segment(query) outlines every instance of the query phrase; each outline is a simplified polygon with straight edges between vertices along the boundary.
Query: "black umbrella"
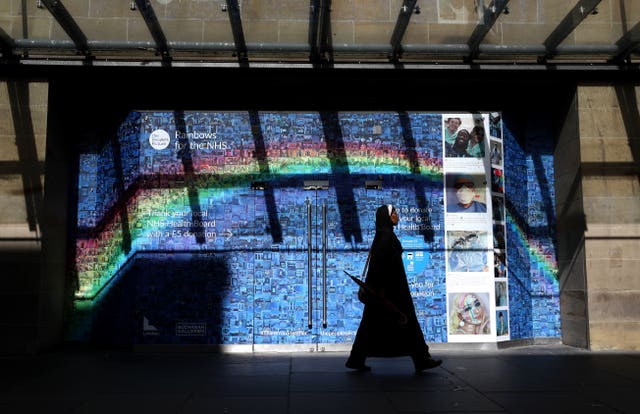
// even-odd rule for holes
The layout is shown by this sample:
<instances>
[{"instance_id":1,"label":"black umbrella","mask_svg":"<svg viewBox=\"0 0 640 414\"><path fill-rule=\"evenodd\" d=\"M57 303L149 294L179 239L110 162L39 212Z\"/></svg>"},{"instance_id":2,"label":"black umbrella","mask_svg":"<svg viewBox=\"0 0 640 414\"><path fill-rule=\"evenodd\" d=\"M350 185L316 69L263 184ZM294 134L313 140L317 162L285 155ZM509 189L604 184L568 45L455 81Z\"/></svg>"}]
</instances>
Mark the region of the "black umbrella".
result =
<instances>
[{"instance_id":1,"label":"black umbrella","mask_svg":"<svg viewBox=\"0 0 640 414\"><path fill-rule=\"evenodd\" d=\"M402 325L407 324L407 318L405 314L401 311L390 301L386 298L377 293L377 291L355 276L354 276L345 270L343 271L356 283L363 289L364 289L368 297L372 301L381 304L390 311L397 316L398 322Z\"/></svg>"}]
</instances>

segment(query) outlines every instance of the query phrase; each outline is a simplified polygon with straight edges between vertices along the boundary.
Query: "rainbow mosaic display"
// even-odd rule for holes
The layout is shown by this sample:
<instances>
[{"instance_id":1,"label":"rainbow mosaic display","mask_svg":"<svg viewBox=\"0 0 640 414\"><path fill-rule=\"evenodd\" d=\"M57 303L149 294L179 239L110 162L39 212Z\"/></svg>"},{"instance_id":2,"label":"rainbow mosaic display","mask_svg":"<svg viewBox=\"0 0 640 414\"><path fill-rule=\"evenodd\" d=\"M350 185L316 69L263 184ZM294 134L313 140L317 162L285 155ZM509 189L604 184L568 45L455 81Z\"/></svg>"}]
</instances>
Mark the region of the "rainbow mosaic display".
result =
<instances>
[{"instance_id":1,"label":"rainbow mosaic display","mask_svg":"<svg viewBox=\"0 0 640 414\"><path fill-rule=\"evenodd\" d=\"M555 252L555 204L553 166L553 143L550 124L543 122L536 122L539 118L534 116L529 119L505 115L505 167L513 176L526 178L526 191L522 191L522 181L505 179L507 223L507 250L509 266L509 298L520 298L518 306L511 306L509 316L513 335L517 338L560 337L559 296L559 286L557 276L557 264Z\"/></svg>"},{"instance_id":2,"label":"rainbow mosaic display","mask_svg":"<svg viewBox=\"0 0 640 414\"><path fill-rule=\"evenodd\" d=\"M244 344L338 343L352 341L362 308L355 298L355 285L343 276L342 269L359 274L374 233L372 220L377 206L390 202L402 208L403 216L398 233L404 246L409 281L426 338L431 342L447 342L442 115L426 113L133 112L121 126L118 137L105 147L80 156L76 258L77 289L75 293L75 310L69 319L69 338L85 341L100 339L126 343L189 343ZM509 209L521 209L519 200L515 203L506 202L509 270L509 288L511 337L559 336L559 326L542 322L557 319L559 306L551 301L548 305L531 304L531 284L511 280L534 280L534 288L557 298L557 285L549 284L555 268L553 249L547 234L532 235L509 219ZM527 148L521 154L514 151L515 138L505 133L505 161L519 162L537 147ZM305 190L305 183L328 179L329 190ZM521 263L510 251L530 252L529 263ZM326 279L322 272L322 237L326 237ZM513 308L532 308L524 317ZM507 176L506 199L511 200ZM524 222L538 219L527 214ZM527 237L516 237L521 228ZM552 177L552 163L546 173Z\"/></svg>"}]
</instances>

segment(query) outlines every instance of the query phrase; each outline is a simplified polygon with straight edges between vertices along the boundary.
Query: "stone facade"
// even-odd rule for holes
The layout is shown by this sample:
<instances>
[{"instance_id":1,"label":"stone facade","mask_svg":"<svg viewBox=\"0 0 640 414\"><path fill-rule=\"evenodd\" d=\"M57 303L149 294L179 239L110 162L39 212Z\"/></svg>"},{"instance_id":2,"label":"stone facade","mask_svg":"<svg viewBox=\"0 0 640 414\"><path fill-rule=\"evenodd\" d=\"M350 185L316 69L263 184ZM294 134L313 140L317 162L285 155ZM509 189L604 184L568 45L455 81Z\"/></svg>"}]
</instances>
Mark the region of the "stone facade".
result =
<instances>
[{"instance_id":1,"label":"stone facade","mask_svg":"<svg viewBox=\"0 0 640 414\"><path fill-rule=\"evenodd\" d=\"M44 82L20 80L0 80L0 164L2 171L0 178L0 284L0 302L2 306L0 314L0 329L3 333L3 339L0 343L0 353L27 353L36 351L41 333L40 305L44 303L42 287L43 262L42 257L42 242L45 168L44 164L47 127L48 83Z\"/></svg>"},{"instance_id":2,"label":"stone facade","mask_svg":"<svg viewBox=\"0 0 640 414\"><path fill-rule=\"evenodd\" d=\"M586 295L586 311L588 316L589 348L594 349L615 349L640 350L640 255L640 186L639 175L640 133L638 97L639 87L624 83L623 85L590 85L580 86L577 93L582 174L581 180L585 227L584 236L584 250Z\"/></svg>"},{"instance_id":3,"label":"stone facade","mask_svg":"<svg viewBox=\"0 0 640 414\"><path fill-rule=\"evenodd\" d=\"M578 87L573 109L567 117L557 146L555 163L557 168L559 257L563 343L593 349L640 350L640 258L637 253L640 246L640 194L638 150L640 143L638 131L638 87L630 84L609 85L582 85Z\"/></svg>"}]
</instances>

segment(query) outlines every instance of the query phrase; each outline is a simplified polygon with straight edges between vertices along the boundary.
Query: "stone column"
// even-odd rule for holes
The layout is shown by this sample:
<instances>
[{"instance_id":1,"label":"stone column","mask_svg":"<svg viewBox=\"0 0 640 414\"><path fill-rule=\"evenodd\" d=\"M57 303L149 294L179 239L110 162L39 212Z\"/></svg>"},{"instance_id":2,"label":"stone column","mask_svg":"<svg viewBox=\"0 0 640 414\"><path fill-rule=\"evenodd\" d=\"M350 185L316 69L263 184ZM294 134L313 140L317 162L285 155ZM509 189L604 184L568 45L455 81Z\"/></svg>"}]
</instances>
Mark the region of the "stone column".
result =
<instances>
[{"instance_id":1,"label":"stone column","mask_svg":"<svg viewBox=\"0 0 640 414\"><path fill-rule=\"evenodd\" d=\"M574 197L574 204L582 204L584 215L584 230L575 227L570 233L584 236L584 243L576 242L575 259L575 269L584 268L584 279L577 276L567 279L572 282L565 287L564 297L575 299L565 301L562 312L566 317L569 327L569 313L579 314L583 305L587 322L586 339L588 347L595 350L605 349L640 350L640 236L640 119L638 101L639 88L635 85L627 83L610 85L582 85L577 88L577 100L579 127L580 184L581 197ZM567 289L583 282L584 297L577 301L577 290ZM572 343L577 332L570 329L566 334L567 343Z\"/></svg>"}]
</instances>

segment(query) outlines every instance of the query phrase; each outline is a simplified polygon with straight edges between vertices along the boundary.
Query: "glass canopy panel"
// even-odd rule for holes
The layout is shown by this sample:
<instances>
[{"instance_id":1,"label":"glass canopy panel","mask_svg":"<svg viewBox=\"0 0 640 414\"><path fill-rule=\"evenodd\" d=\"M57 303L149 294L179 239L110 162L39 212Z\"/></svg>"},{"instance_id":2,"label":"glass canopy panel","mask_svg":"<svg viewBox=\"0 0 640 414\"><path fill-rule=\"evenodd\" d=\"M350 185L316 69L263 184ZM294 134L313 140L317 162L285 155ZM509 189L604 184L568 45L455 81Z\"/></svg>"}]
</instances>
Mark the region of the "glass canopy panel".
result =
<instances>
[{"instance_id":1,"label":"glass canopy panel","mask_svg":"<svg viewBox=\"0 0 640 414\"><path fill-rule=\"evenodd\" d=\"M578 0L566 0L562 1L554 0L511 0L508 4L509 14L501 16L497 23L501 26L502 38L500 44L505 45L522 45L543 47L546 40L575 5Z\"/></svg>"},{"instance_id":2,"label":"glass canopy panel","mask_svg":"<svg viewBox=\"0 0 640 414\"><path fill-rule=\"evenodd\" d=\"M178 59L193 57L211 60L235 59L234 33L241 29L248 51L248 60L269 58L284 62L291 60L308 60L310 48L309 41L313 0L236 0L240 9L241 25L233 26L227 0L148 0L159 22L158 29L166 38L170 55ZM523 57L535 59L545 55L545 42L553 33L559 42L555 57L589 60L591 55L604 59L615 57L617 49L616 43L627 34L627 47L632 47L639 31L640 0L511 0L507 2L508 13L502 13L481 40L478 58L500 61ZM403 52L401 58L407 60L461 59L469 54L468 45L484 15L495 1L489 0L417 0L401 41ZM78 26L80 39L86 36L90 53L100 59L116 55L134 59L147 59L154 56L155 44L153 36L140 10L131 10L135 0L59 0ZM333 0L327 21L331 39L330 49L336 62L373 58L387 60L392 47L392 39L402 8L409 0ZM52 0L1 0L0 5L0 30L15 41L16 54L26 51L25 58L41 56L74 56L76 52L73 40L65 30L65 23L58 22L45 4L57 4ZM595 13L588 13L573 31L573 22L562 22L572 10L582 4L589 5L598 2Z\"/></svg>"},{"instance_id":3,"label":"glass canopy panel","mask_svg":"<svg viewBox=\"0 0 640 414\"><path fill-rule=\"evenodd\" d=\"M637 30L640 19L640 2L637 0L604 0L597 6L596 13L591 15L576 29L575 40L576 45L592 45L606 47L615 44L632 30ZM633 54L638 55L638 49Z\"/></svg>"},{"instance_id":4,"label":"glass canopy panel","mask_svg":"<svg viewBox=\"0 0 640 414\"><path fill-rule=\"evenodd\" d=\"M77 24L80 32L90 44L89 48L93 54L99 54L100 50L106 47L112 50L125 49L128 54L141 52L132 45L126 46L128 42L152 42L151 37L142 17L139 12L130 10L131 1L93 0L62 0L58 3L72 18L69 24ZM45 3L34 0L6 0L0 8L0 26L19 44L26 44L30 49L28 54L65 55L76 55L76 49L72 39L65 30L64 23L59 22L47 8Z\"/></svg>"},{"instance_id":5,"label":"glass canopy panel","mask_svg":"<svg viewBox=\"0 0 640 414\"><path fill-rule=\"evenodd\" d=\"M467 55L467 45L482 16L482 8L477 8L474 0L424 0L417 2L402 40L402 45L404 50L403 57L407 58L433 55L437 58L447 58L451 57L459 59ZM395 13L394 19L397 19L400 12L399 8L393 12ZM492 32L487 35L487 38L494 36ZM399 7L404 4L400 2Z\"/></svg>"},{"instance_id":6,"label":"glass canopy panel","mask_svg":"<svg viewBox=\"0 0 640 414\"><path fill-rule=\"evenodd\" d=\"M122 44L128 42L154 42L141 14L138 10L131 10L131 0L125 0L115 1L111 0L64 0L65 6L87 38L89 42L100 42ZM154 7L158 1L151 1Z\"/></svg>"},{"instance_id":7,"label":"glass canopy panel","mask_svg":"<svg viewBox=\"0 0 640 414\"><path fill-rule=\"evenodd\" d=\"M233 37L228 15L226 1L178 0L155 0L158 4L155 9L162 28L169 42L206 42L210 43L233 42Z\"/></svg>"},{"instance_id":8,"label":"glass canopy panel","mask_svg":"<svg viewBox=\"0 0 640 414\"><path fill-rule=\"evenodd\" d=\"M623 25L621 19L620 9L624 7L623 1L617 1L603 0L592 13L587 16L575 30L574 35L563 42L562 45L568 45L572 44L581 45L609 45L615 43L623 34Z\"/></svg>"},{"instance_id":9,"label":"glass canopy panel","mask_svg":"<svg viewBox=\"0 0 640 414\"><path fill-rule=\"evenodd\" d=\"M139 59L148 59L154 56L155 44L142 15L139 10L132 10L132 2L128 0L113 1L109 0L77 0L71 1L67 0L63 3L88 40L91 54L98 57L131 57ZM152 1L152 7L156 5L157 1Z\"/></svg>"},{"instance_id":10,"label":"glass canopy panel","mask_svg":"<svg viewBox=\"0 0 640 414\"><path fill-rule=\"evenodd\" d=\"M640 16L636 9L640 8L640 3L633 0L601 0L592 12L585 9L583 18L578 21L562 22L575 9L580 10L581 5L588 6L594 2L574 0L567 1L547 0L511 0L508 4L509 14L501 16L497 23L501 26L503 36L501 44L513 50L521 49L525 46L542 48L549 37L557 30L567 28L568 32L558 45L558 56L569 55L584 57L590 55L599 55L604 58L612 57L607 52L612 51L613 45L624 33L623 25L621 15L627 15L629 22L628 27L633 26ZM490 38L485 42L490 45ZM575 29L571 28L577 23Z\"/></svg>"},{"instance_id":11,"label":"glass canopy panel","mask_svg":"<svg viewBox=\"0 0 640 414\"><path fill-rule=\"evenodd\" d=\"M43 6L38 7L39 3L35 1L30 1L10 0L13 23L10 34L14 39L19 40L23 39L27 40L31 45L29 52L29 56L48 55L52 54L59 55L76 56L76 51L70 38L51 13ZM55 48L51 45L55 42Z\"/></svg>"},{"instance_id":12,"label":"glass canopy panel","mask_svg":"<svg viewBox=\"0 0 640 414\"><path fill-rule=\"evenodd\" d=\"M637 39L640 28L640 2L636 0L621 0L619 7L613 7L612 13L613 19L616 15L620 15L619 20L621 23L621 28L620 33L621 37L625 35L633 30ZM640 55L640 48L636 48L633 54L634 58ZM614 44L618 39L614 38Z\"/></svg>"},{"instance_id":13,"label":"glass canopy panel","mask_svg":"<svg viewBox=\"0 0 640 414\"><path fill-rule=\"evenodd\" d=\"M20 0L6 0L0 3L0 27L10 36L15 39L25 37L23 34L22 20L20 10Z\"/></svg>"},{"instance_id":14,"label":"glass canopy panel","mask_svg":"<svg viewBox=\"0 0 640 414\"><path fill-rule=\"evenodd\" d=\"M309 55L309 34L310 0L243 0L239 1L243 32L246 43L249 49L249 59L263 53L275 53L286 58L287 56L294 57L294 52L299 52L307 59ZM270 50L267 45L274 45L275 49Z\"/></svg>"},{"instance_id":15,"label":"glass canopy panel","mask_svg":"<svg viewBox=\"0 0 640 414\"><path fill-rule=\"evenodd\" d=\"M9 0L4 0L0 6L0 26L14 39L26 39L43 41L56 40L69 41L69 38L46 8L37 8L37 1Z\"/></svg>"},{"instance_id":16,"label":"glass canopy panel","mask_svg":"<svg viewBox=\"0 0 640 414\"><path fill-rule=\"evenodd\" d=\"M433 45L462 44L467 43L482 17L482 7L476 7L476 2L473 0L436 0L436 14L433 21L430 25L429 36L429 43Z\"/></svg>"},{"instance_id":17,"label":"glass canopy panel","mask_svg":"<svg viewBox=\"0 0 640 414\"><path fill-rule=\"evenodd\" d=\"M13 34L15 39L48 40L70 40L69 38L46 8L38 8L35 1L24 1L12 0L15 5L12 11L16 13L17 19Z\"/></svg>"},{"instance_id":18,"label":"glass canopy panel","mask_svg":"<svg viewBox=\"0 0 640 414\"><path fill-rule=\"evenodd\" d=\"M603 0L598 6L595 14L588 17L576 30L575 40L577 44L592 44L599 45L614 44L640 22L640 2L637 0Z\"/></svg>"},{"instance_id":19,"label":"glass canopy panel","mask_svg":"<svg viewBox=\"0 0 640 414\"><path fill-rule=\"evenodd\" d=\"M11 0L4 2L0 2L0 28L5 31L5 33L15 39L18 36L22 37L22 34L20 22L21 21L17 6L18 0Z\"/></svg>"},{"instance_id":20,"label":"glass canopy panel","mask_svg":"<svg viewBox=\"0 0 640 414\"><path fill-rule=\"evenodd\" d=\"M228 12L228 7L225 0L153 0L153 6L161 27L168 42L173 57L223 56L232 57L234 50L234 40Z\"/></svg>"},{"instance_id":21,"label":"glass canopy panel","mask_svg":"<svg viewBox=\"0 0 640 414\"><path fill-rule=\"evenodd\" d=\"M485 58L489 57L495 61L507 59L536 61L540 57L545 56L545 42L575 5L578 0L567 0L563 1L551 0L510 0L507 4L507 8L499 17L489 33L483 40L480 46L481 50L480 57Z\"/></svg>"},{"instance_id":22,"label":"glass canopy panel","mask_svg":"<svg viewBox=\"0 0 640 414\"><path fill-rule=\"evenodd\" d=\"M438 15L438 11L437 7L424 7L431 2L421 1L417 1L417 5L419 12L414 12L411 17L409 24L402 40L402 45L425 45L430 43L430 32L437 23ZM432 2L437 5L436 0Z\"/></svg>"},{"instance_id":23,"label":"glass canopy panel","mask_svg":"<svg viewBox=\"0 0 640 414\"><path fill-rule=\"evenodd\" d=\"M342 2L333 2L331 9L331 23L332 45L336 59L339 60L343 57L358 58L386 58L390 51L390 42L402 2L398 1L370 0L354 0Z\"/></svg>"}]
</instances>

